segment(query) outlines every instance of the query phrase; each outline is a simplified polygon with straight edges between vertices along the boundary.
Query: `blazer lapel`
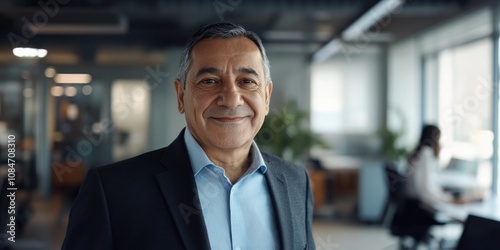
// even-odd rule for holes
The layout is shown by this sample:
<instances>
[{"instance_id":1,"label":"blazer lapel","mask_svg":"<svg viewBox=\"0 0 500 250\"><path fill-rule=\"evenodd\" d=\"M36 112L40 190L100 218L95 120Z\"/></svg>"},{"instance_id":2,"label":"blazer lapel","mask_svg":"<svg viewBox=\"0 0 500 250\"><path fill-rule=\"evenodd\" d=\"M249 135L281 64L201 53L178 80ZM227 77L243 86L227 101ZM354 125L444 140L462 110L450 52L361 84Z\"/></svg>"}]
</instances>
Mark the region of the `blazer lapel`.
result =
<instances>
[{"instance_id":1,"label":"blazer lapel","mask_svg":"<svg viewBox=\"0 0 500 250\"><path fill-rule=\"evenodd\" d=\"M167 148L165 157L161 161L167 169L166 171L156 175L156 179L165 200L169 207L183 243L186 249L210 249L210 246L195 182L192 170L184 140L184 129L174 142Z\"/></svg>"},{"instance_id":2,"label":"blazer lapel","mask_svg":"<svg viewBox=\"0 0 500 250\"><path fill-rule=\"evenodd\" d=\"M290 209L291 206L287 186L287 181L280 169L279 162L271 161L263 154L265 160L268 167L266 174L266 180L268 184L273 202L275 214L276 214L278 230L280 234L281 242L282 249L294 249L293 244L293 230L292 215Z\"/></svg>"}]
</instances>

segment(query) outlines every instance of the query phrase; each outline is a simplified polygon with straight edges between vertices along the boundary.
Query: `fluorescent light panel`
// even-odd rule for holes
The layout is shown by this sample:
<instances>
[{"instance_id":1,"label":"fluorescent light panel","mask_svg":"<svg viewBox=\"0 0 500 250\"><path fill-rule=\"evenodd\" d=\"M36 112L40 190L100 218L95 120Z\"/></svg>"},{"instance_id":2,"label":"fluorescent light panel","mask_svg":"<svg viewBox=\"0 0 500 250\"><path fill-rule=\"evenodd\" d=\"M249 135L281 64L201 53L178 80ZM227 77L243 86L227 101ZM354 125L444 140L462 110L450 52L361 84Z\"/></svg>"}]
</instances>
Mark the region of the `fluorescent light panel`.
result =
<instances>
[{"instance_id":1,"label":"fluorescent light panel","mask_svg":"<svg viewBox=\"0 0 500 250\"><path fill-rule=\"evenodd\" d=\"M381 19L388 15L396 9L406 2L406 0L382 0L374 6L343 31L341 35L342 39L346 41L353 41L359 38L360 35L374 25ZM318 62L322 62L339 52L342 48L343 44L340 38L334 38L328 43L313 54L313 61ZM375 34L369 33L364 34L375 40L382 41L391 40L392 38L391 34L379 33Z\"/></svg>"},{"instance_id":2,"label":"fluorescent light panel","mask_svg":"<svg viewBox=\"0 0 500 250\"><path fill-rule=\"evenodd\" d=\"M47 50L43 49L30 48L26 47L17 47L12 50L14 55L17 57L24 58L37 58L35 57L41 58L45 57L47 54Z\"/></svg>"},{"instance_id":3,"label":"fluorescent light panel","mask_svg":"<svg viewBox=\"0 0 500 250\"><path fill-rule=\"evenodd\" d=\"M406 0L383 0L379 2L359 18L345 30L342 34L342 38L349 41L356 40L363 32L367 31L370 27L374 25L381 19L388 15L403 4L404 4Z\"/></svg>"},{"instance_id":4,"label":"fluorescent light panel","mask_svg":"<svg viewBox=\"0 0 500 250\"><path fill-rule=\"evenodd\" d=\"M87 74L56 74L54 80L56 83L65 84L86 84L90 82L91 82L92 78L91 75Z\"/></svg>"},{"instance_id":5,"label":"fluorescent light panel","mask_svg":"<svg viewBox=\"0 0 500 250\"><path fill-rule=\"evenodd\" d=\"M313 54L313 61L316 62L321 62L326 60L337 53L341 50L343 45L340 39L333 39L328 43Z\"/></svg>"}]
</instances>

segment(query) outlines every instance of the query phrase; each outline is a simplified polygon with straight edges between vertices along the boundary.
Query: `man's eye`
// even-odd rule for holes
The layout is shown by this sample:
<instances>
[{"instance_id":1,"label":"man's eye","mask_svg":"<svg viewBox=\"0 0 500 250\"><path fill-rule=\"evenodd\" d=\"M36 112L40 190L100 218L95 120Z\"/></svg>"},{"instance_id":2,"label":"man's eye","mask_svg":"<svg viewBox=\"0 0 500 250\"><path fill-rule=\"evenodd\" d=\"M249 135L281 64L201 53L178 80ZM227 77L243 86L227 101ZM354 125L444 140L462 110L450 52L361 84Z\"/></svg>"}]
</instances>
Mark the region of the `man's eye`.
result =
<instances>
[{"instance_id":1,"label":"man's eye","mask_svg":"<svg viewBox=\"0 0 500 250\"><path fill-rule=\"evenodd\" d=\"M249 79L244 79L239 82L246 85L247 84L255 84L257 83L253 80Z\"/></svg>"},{"instance_id":2,"label":"man's eye","mask_svg":"<svg viewBox=\"0 0 500 250\"><path fill-rule=\"evenodd\" d=\"M201 81L201 83L206 84L213 84L217 82L213 79L205 79Z\"/></svg>"},{"instance_id":3,"label":"man's eye","mask_svg":"<svg viewBox=\"0 0 500 250\"><path fill-rule=\"evenodd\" d=\"M209 89L213 89L218 87L220 82L216 79L210 78L206 78L208 79L203 79L198 82L197 84L198 88L207 90Z\"/></svg>"},{"instance_id":4,"label":"man's eye","mask_svg":"<svg viewBox=\"0 0 500 250\"><path fill-rule=\"evenodd\" d=\"M240 87L247 90L254 90L258 89L260 85L259 84L258 82L252 79L243 79L239 81L239 83Z\"/></svg>"}]
</instances>

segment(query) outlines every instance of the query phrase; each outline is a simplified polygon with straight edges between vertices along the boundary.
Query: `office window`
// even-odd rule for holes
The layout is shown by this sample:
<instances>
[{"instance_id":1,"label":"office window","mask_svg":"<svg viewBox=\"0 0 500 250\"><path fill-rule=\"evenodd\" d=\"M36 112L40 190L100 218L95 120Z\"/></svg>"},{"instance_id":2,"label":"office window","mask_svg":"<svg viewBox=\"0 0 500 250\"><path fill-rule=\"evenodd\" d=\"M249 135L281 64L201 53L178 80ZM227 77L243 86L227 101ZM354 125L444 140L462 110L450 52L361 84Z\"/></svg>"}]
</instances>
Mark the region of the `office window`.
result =
<instances>
[{"instance_id":1,"label":"office window","mask_svg":"<svg viewBox=\"0 0 500 250\"><path fill-rule=\"evenodd\" d=\"M339 68L332 63L326 64L319 64L312 67L311 94L311 107L312 111L311 118L311 127L314 132L337 132L342 129L341 118L341 112L343 108L342 80Z\"/></svg>"},{"instance_id":2,"label":"office window","mask_svg":"<svg viewBox=\"0 0 500 250\"><path fill-rule=\"evenodd\" d=\"M380 53L378 52L369 52L347 58L344 55L340 54L325 62L313 64L311 70L311 127L314 132L325 134L339 134L343 133L360 134L374 134L377 130L381 121L382 100L381 95L383 91L382 86L382 67L380 63Z\"/></svg>"},{"instance_id":3,"label":"office window","mask_svg":"<svg viewBox=\"0 0 500 250\"><path fill-rule=\"evenodd\" d=\"M113 82L111 93L111 98L112 102L111 106L112 120L114 125L113 152L113 157L115 161L125 159L142 153L146 150L147 142L147 136L149 125L150 93L146 87L147 85L141 80L131 80L121 79Z\"/></svg>"},{"instance_id":4,"label":"office window","mask_svg":"<svg viewBox=\"0 0 500 250\"><path fill-rule=\"evenodd\" d=\"M441 140L443 146L442 157L447 159L454 157L471 160L478 163L478 179L487 186L491 186L492 174L492 167L491 160L493 153L492 110L492 43L490 39L486 38L437 52L437 62L438 70L437 74L438 110L439 115L438 122L442 130L442 136Z\"/></svg>"}]
</instances>

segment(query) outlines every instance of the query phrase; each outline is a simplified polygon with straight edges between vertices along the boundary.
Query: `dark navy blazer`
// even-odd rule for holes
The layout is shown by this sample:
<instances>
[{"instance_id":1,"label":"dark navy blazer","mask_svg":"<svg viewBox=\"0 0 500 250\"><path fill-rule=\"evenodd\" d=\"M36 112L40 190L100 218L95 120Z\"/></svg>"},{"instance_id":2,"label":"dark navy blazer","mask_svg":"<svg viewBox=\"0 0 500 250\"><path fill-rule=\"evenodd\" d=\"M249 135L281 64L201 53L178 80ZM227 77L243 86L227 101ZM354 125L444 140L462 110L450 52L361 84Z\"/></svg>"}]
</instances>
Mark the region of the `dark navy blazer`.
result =
<instances>
[{"instance_id":1,"label":"dark navy blazer","mask_svg":"<svg viewBox=\"0 0 500 250\"><path fill-rule=\"evenodd\" d=\"M159 249L210 249L209 241L197 192L196 185L183 135L184 129L174 142L167 147L146 153L130 159L109 165L89 170L71 210L67 232L62 249L67 250L129 249L133 250L144 249L152 250ZM308 176L304 169L263 152L262 155L269 169L265 174L268 183L280 237L280 249L315 249L311 228L313 205Z\"/></svg>"}]
</instances>

